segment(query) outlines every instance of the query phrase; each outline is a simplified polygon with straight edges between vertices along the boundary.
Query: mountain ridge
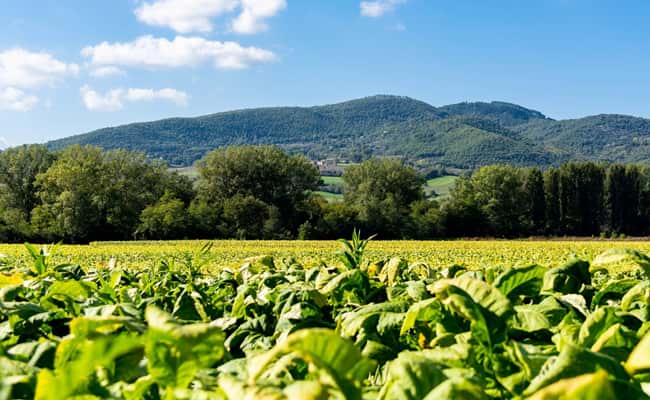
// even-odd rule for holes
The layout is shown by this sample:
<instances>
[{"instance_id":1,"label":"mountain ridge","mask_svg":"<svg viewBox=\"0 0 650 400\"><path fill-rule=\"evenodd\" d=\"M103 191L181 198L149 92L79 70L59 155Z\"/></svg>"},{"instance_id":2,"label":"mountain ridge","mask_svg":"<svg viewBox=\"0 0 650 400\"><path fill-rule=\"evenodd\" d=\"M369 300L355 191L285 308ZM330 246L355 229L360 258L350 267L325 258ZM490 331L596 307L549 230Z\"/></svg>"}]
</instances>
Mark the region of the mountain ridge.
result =
<instances>
[{"instance_id":1,"label":"mountain ridge","mask_svg":"<svg viewBox=\"0 0 650 400\"><path fill-rule=\"evenodd\" d=\"M109 149L120 148L141 151L153 158L161 158L174 165L189 165L214 148L242 144L274 144L294 153L302 153L313 159L338 158L356 161L373 156L399 156L421 167L440 166L468 169L491 163L546 166L573 159L603 161L650 163L650 119L617 114L603 114L568 120L555 120L538 111L515 104L500 101L484 102L465 102L437 107L406 96L378 95L331 104L306 107L271 107L240 109L187 118L177 117L105 128L49 142L49 148L60 149L73 144L92 144Z\"/></svg>"}]
</instances>

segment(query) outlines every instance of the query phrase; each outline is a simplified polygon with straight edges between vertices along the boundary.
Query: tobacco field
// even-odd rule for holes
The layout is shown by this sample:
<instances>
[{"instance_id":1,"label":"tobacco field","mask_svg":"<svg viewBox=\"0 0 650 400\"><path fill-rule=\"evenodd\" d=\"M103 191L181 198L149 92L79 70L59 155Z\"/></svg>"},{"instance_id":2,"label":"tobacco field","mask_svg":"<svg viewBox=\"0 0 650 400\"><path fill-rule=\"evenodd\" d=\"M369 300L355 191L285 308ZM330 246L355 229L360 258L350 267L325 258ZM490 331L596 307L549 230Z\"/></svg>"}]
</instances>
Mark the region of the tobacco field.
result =
<instances>
[{"instance_id":1,"label":"tobacco field","mask_svg":"<svg viewBox=\"0 0 650 400\"><path fill-rule=\"evenodd\" d=\"M333 245L327 256L303 259L282 254L264 255L214 265L218 244L138 263L135 267L122 259L70 258L49 255L48 250L29 245L0 259L0 399L381 399L645 399L650 391L650 259L641 251L628 249L619 244L599 254L542 264L536 257L505 264L506 253L481 265L455 262L451 256L446 265L370 251L374 243L355 237Z\"/></svg>"}]
</instances>

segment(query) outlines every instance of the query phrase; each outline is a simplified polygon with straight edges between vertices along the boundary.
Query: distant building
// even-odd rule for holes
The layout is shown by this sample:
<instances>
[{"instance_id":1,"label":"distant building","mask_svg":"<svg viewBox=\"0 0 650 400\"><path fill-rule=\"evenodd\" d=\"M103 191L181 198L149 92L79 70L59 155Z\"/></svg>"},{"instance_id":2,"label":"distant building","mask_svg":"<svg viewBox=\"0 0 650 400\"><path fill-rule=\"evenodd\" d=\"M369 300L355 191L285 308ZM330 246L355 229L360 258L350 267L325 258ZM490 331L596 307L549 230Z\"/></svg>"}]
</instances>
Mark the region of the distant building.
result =
<instances>
[{"instance_id":1,"label":"distant building","mask_svg":"<svg viewBox=\"0 0 650 400\"><path fill-rule=\"evenodd\" d=\"M341 176L343 173L343 169L338 165L338 161L335 159L326 159L324 160L316 161L315 164L319 170L319 171L322 176Z\"/></svg>"}]
</instances>

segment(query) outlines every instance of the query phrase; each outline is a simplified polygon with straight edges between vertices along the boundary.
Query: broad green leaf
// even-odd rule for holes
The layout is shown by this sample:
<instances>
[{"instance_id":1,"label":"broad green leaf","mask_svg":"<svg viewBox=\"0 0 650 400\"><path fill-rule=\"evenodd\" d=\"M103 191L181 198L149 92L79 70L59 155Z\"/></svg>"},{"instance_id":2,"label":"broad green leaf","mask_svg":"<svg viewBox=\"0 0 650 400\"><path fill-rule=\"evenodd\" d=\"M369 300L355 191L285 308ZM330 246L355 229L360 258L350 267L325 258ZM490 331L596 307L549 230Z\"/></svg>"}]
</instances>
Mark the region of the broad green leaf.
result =
<instances>
[{"instance_id":1,"label":"broad green leaf","mask_svg":"<svg viewBox=\"0 0 650 400\"><path fill-rule=\"evenodd\" d=\"M332 330L317 328L301 330L292 334L285 340L277 345L270 351L251 360L248 367L249 385L253 385L262 377L269 366L283 356L289 354L295 354L314 366L330 377L335 383L338 388L347 398L360 399L361 392L357 384L361 380L366 379L373 365L369 360L363 357L359 349L350 341L341 337Z\"/></svg>"},{"instance_id":2,"label":"broad green leaf","mask_svg":"<svg viewBox=\"0 0 650 400\"><path fill-rule=\"evenodd\" d=\"M625 364L627 370L633 375L644 372L650 372L650 334L646 334L644 337L633 350Z\"/></svg>"},{"instance_id":3,"label":"broad green leaf","mask_svg":"<svg viewBox=\"0 0 650 400\"><path fill-rule=\"evenodd\" d=\"M514 312L511 304L507 297L494 287L482 281L466 277L461 277L450 280L443 280L436 282L433 286L433 293L442 293L447 285L452 285L461 289L466 293L478 304L498 317L503 318L507 318Z\"/></svg>"},{"instance_id":4,"label":"broad green leaf","mask_svg":"<svg viewBox=\"0 0 650 400\"><path fill-rule=\"evenodd\" d=\"M634 279L625 279L623 280L611 281L606 283L604 287L597 292L592 299L591 304L591 308L594 309L608 300L621 300L628 291L638 283L638 281Z\"/></svg>"},{"instance_id":5,"label":"broad green leaf","mask_svg":"<svg viewBox=\"0 0 650 400\"><path fill-rule=\"evenodd\" d=\"M291 384L284 389L284 393L288 400L326 400L330 398L330 394L327 387L325 387L322 383L315 381L299 381Z\"/></svg>"},{"instance_id":6,"label":"broad green leaf","mask_svg":"<svg viewBox=\"0 0 650 400\"><path fill-rule=\"evenodd\" d=\"M526 395L531 395L543 388L563 379L575 377L581 375L595 372L602 369L612 376L615 379L626 381L629 377L625 370L616 360L608 356L592 352L579 346L567 343L557 357L550 359L544 366L541 371L532 381L524 393Z\"/></svg>"},{"instance_id":7,"label":"broad green leaf","mask_svg":"<svg viewBox=\"0 0 650 400\"><path fill-rule=\"evenodd\" d=\"M606 330L616 323L621 323L622 319L617 314L617 308L607 306L598 308L586 318L580 329L579 336L579 343L586 347L591 347Z\"/></svg>"},{"instance_id":8,"label":"broad green leaf","mask_svg":"<svg viewBox=\"0 0 650 400\"><path fill-rule=\"evenodd\" d=\"M436 298L430 298L432 299L423 300L413 304L407 311L400 331L400 335L405 335L408 331L414 327L417 321L425 321L430 323L434 323L441 317L441 306L440 301Z\"/></svg>"},{"instance_id":9,"label":"broad green leaf","mask_svg":"<svg viewBox=\"0 0 650 400\"><path fill-rule=\"evenodd\" d=\"M415 352L401 352L398 357L387 365L387 374L386 381L379 394L379 399L414 400L423 398L434 388L446 379L446 378L440 366L430 359Z\"/></svg>"},{"instance_id":10,"label":"broad green leaf","mask_svg":"<svg viewBox=\"0 0 650 400\"><path fill-rule=\"evenodd\" d=\"M591 270L609 270L630 269L630 267L641 267L645 272L647 277L650 277L650 257L636 250L621 248L613 248L599 255L592 261Z\"/></svg>"},{"instance_id":11,"label":"broad green leaf","mask_svg":"<svg viewBox=\"0 0 650 400\"><path fill-rule=\"evenodd\" d=\"M149 326L146 333L145 344L145 352L148 362L147 367L151 375L161 386L171 388L186 388L194 378L195 374L202 368L206 368L221 360L224 354L224 341L225 337L221 329L202 323L187 325L181 325L175 322L170 315L154 307L149 306L144 315Z\"/></svg>"},{"instance_id":12,"label":"broad green leaf","mask_svg":"<svg viewBox=\"0 0 650 400\"><path fill-rule=\"evenodd\" d=\"M587 262L575 259L562 266L550 269L544 275L542 288L542 292L554 292L567 294L572 293L577 293L583 284L590 283L589 265Z\"/></svg>"},{"instance_id":13,"label":"broad green leaf","mask_svg":"<svg viewBox=\"0 0 650 400\"><path fill-rule=\"evenodd\" d=\"M621 308L623 311L630 312L635 309L641 309L650 305L650 283L649 279L644 281L640 282L629 290L623 297L621 301Z\"/></svg>"},{"instance_id":14,"label":"broad green leaf","mask_svg":"<svg viewBox=\"0 0 650 400\"><path fill-rule=\"evenodd\" d=\"M428 393L424 400L481 400L485 398L485 392L481 387L467 379L453 378L443 382Z\"/></svg>"},{"instance_id":15,"label":"broad green leaf","mask_svg":"<svg viewBox=\"0 0 650 400\"><path fill-rule=\"evenodd\" d=\"M608 374L604 371L599 371L595 373L582 375L571 378L561 380L546 387L529 397L528 400L614 400L619 399L609 379Z\"/></svg>"},{"instance_id":16,"label":"broad green leaf","mask_svg":"<svg viewBox=\"0 0 650 400\"><path fill-rule=\"evenodd\" d=\"M541 312L530 308L519 306L515 306L515 316L511 321L510 326L512 329L530 333L545 330L549 330L553 327L547 317Z\"/></svg>"},{"instance_id":17,"label":"broad green leaf","mask_svg":"<svg viewBox=\"0 0 650 400\"><path fill-rule=\"evenodd\" d=\"M547 268L537 265L532 265L526 267L510 268L498 275L493 284L494 288L495 287L511 300L515 299L520 295L524 295L528 297L534 297L538 295L541 289L543 281Z\"/></svg>"},{"instance_id":18,"label":"broad green leaf","mask_svg":"<svg viewBox=\"0 0 650 400\"><path fill-rule=\"evenodd\" d=\"M468 360L473 356L474 350L470 344L462 343L458 343L450 346L442 348L442 347L421 350L417 354L427 358L435 363L439 365L443 365L450 368L461 368L465 367Z\"/></svg>"},{"instance_id":19,"label":"broad green leaf","mask_svg":"<svg viewBox=\"0 0 650 400\"><path fill-rule=\"evenodd\" d=\"M56 281L51 285L46 294L45 298L60 297L67 297L77 302L81 302L89 298L95 289L96 291L96 285L83 281L76 281L70 280L68 281Z\"/></svg>"},{"instance_id":20,"label":"broad green leaf","mask_svg":"<svg viewBox=\"0 0 650 400\"><path fill-rule=\"evenodd\" d=\"M387 313L396 312L401 313L405 311L408 304L403 302L391 302L387 303L371 304L360 307L355 310L340 315L337 322L337 331L344 337L354 337L364 325L371 325L373 328L377 326L380 316Z\"/></svg>"},{"instance_id":21,"label":"broad green leaf","mask_svg":"<svg viewBox=\"0 0 650 400\"><path fill-rule=\"evenodd\" d=\"M620 323L616 323L608 328L606 331L601 334L591 348L592 351L606 354L617 360L622 362L626 359L630 352L638 341L635 332L629 329Z\"/></svg>"},{"instance_id":22,"label":"broad green leaf","mask_svg":"<svg viewBox=\"0 0 650 400\"><path fill-rule=\"evenodd\" d=\"M402 258L396 257L392 258L384 265L379 274L379 280L382 282L387 283L388 286L393 286L398 280L400 276L401 271L408 267L408 262Z\"/></svg>"}]
</instances>

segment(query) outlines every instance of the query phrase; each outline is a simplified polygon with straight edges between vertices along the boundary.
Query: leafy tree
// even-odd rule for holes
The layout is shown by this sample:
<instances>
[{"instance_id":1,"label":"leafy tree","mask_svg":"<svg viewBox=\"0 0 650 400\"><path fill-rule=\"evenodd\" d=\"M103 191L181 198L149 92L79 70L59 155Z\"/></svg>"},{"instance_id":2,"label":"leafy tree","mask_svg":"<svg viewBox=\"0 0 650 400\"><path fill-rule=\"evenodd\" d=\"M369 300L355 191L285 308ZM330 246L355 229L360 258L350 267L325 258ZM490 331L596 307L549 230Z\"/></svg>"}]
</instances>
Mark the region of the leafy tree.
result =
<instances>
[{"instance_id":1,"label":"leafy tree","mask_svg":"<svg viewBox=\"0 0 650 400\"><path fill-rule=\"evenodd\" d=\"M355 208L344 202L331 202L323 201L319 203L319 211L318 215L314 216L315 221L310 223L313 227L312 235L310 239L316 238L333 240L339 238L344 237L354 230L358 225L357 216L358 212Z\"/></svg>"},{"instance_id":2,"label":"leafy tree","mask_svg":"<svg viewBox=\"0 0 650 400\"><path fill-rule=\"evenodd\" d=\"M123 150L114 150L105 152L96 147L86 146L73 146L63 151L49 169L37 177L36 188L41 203L32 212L34 225L49 239L63 239L74 242L108 239L127 239L131 238L140 222L140 214L148 206L158 201L166 191L182 192L185 185L179 184L179 188L169 182L179 183L183 180L170 177L166 167L162 164L148 162L144 155Z\"/></svg>"},{"instance_id":3,"label":"leafy tree","mask_svg":"<svg viewBox=\"0 0 650 400\"><path fill-rule=\"evenodd\" d=\"M345 201L351 206L358 210L358 219L366 231L378 233L384 238L391 238L400 237L407 229L408 216L410 212L412 203L424 199L423 185L424 180L415 169L406 165L401 161L394 159L371 159L360 164L348 167L343 176L344 182Z\"/></svg>"},{"instance_id":4,"label":"leafy tree","mask_svg":"<svg viewBox=\"0 0 650 400\"><path fill-rule=\"evenodd\" d=\"M546 203L544 187L544 179L541 170L537 168L531 168L524 171L523 193L525 197L524 201L527 206L527 220L526 222L529 233L536 234L543 234L545 230L546 216Z\"/></svg>"},{"instance_id":5,"label":"leafy tree","mask_svg":"<svg viewBox=\"0 0 650 400\"><path fill-rule=\"evenodd\" d=\"M604 192L604 208L606 223L606 229L612 233L620 233L625 231L626 219L626 215L625 206L632 206L626 202L628 188L626 172L625 166L620 164L615 164L608 167L605 175Z\"/></svg>"},{"instance_id":6,"label":"leafy tree","mask_svg":"<svg viewBox=\"0 0 650 400\"><path fill-rule=\"evenodd\" d=\"M185 237L188 228L189 218L186 206L184 202L176 197L170 192L166 192L160 200L154 204L146 207L142 212L140 216L141 223L138 228L138 233L146 238L159 240L180 239Z\"/></svg>"},{"instance_id":7,"label":"leafy tree","mask_svg":"<svg viewBox=\"0 0 650 400\"><path fill-rule=\"evenodd\" d=\"M224 221L223 230L227 237L233 237L239 239L263 239L265 236L267 224L272 216L270 206L258 199L252 196L236 195L225 200L223 207L223 215Z\"/></svg>"},{"instance_id":8,"label":"leafy tree","mask_svg":"<svg viewBox=\"0 0 650 400\"><path fill-rule=\"evenodd\" d=\"M456 182L450 193L450 200L443 205L441 212L441 228L445 236L450 237L481 236L490 234L488 224L487 217L476 200L473 182L471 176L467 175L459 178Z\"/></svg>"},{"instance_id":9,"label":"leafy tree","mask_svg":"<svg viewBox=\"0 0 650 400\"><path fill-rule=\"evenodd\" d=\"M1 230L5 232L2 239L6 241L15 241L30 238L33 234L30 228L30 213L39 201L35 188L36 177L47 170L55 159L54 155L48 151L46 147L41 145L31 145L12 148L0 152L0 227L5 226Z\"/></svg>"},{"instance_id":10,"label":"leafy tree","mask_svg":"<svg viewBox=\"0 0 650 400\"><path fill-rule=\"evenodd\" d=\"M586 236L599 234L604 215L603 204L603 194L604 168L600 165L593 163L567 163L560 167L559 187L560 213L561 226L563 233L573 235Z\"/></svg>"},{"instance_id":11,"label":"leafy tree","mask_svg":"<svg viewBox=\"0 0 650 400\"><path fill-rule=\"evenodd\" d=\"M523 189L523 181L521 172L516 167L501 165L480 167L471 177L471 185L475 201L487 219L490 231L493 235L516 236L523 234L529 206L526 194Z\"/></svg>"},{"instance_id":12,"label":"leafy tree","mask_svg":"<svg viewBox=\"0 0 650 400\"><path fill-rule=\"evenodd\" d=\"M549 168L544 174L545 213L546 217L546 233L552 235L558 235L561 231L560 208L559 190L560 180L559 170L556 168Z\"/></svg>"},{"instance_id":13,"label":"leafy tree","mask_svg":"<svg viewBox=\"0 0 650 400\"><path fill-rule=\"evenodd\" d=\"M103 211L100 206L101 180L103 168L102 152L100 148L75 146L63 151L56 162L44 173L39 175L36 182L36 186L41 203L32 212L33 222L39 231L50 239L62 238L73 242L90 240L104 225Z\"/></svg>"},{"instance_id":14,"label":"leafy tree","mask_svg":"<svg viewBox=\"0 0 650 400\"><path fill-rule=\"evenodd\" d=\"M430 239L442 237L441 226L440 228L441 218L440 205L435 201L423 200L412 203L410 217L410 231L407 236L412 239Z\"/></svg>"},{"instance_id":15,"label":"leafy tree","mask_svg":"<svg viewBox=\"0 0 650 400\"><path fill-rule=\"evenodd\" d=\"M255 203L261 209L261 203L277 211L272 211L279 224L294 234L304 221L306 209L312 191L318 187L320 177L317 168L308 160L301 156L290 156L277 147L265 146L236 146L213 151L198 163L200 175L198 183L198 200L214 207L224 207L227 200L237 196L239 200L244 199L252 204L251 198L259 201Z\"/></svg>"},{"instance_id":16,"label":"leafy tree","mask_svg":"<svg viewBox=\"0 0 650 400\"><path fill-rule=\"evenodd\" d=\"M46 147L42 145L27 145L8 149L4 151L0 152L0 194L3 198L3 203L8 207L17 209L28 215L31 211L38 203L38 197L35 188L35 183L37 175L46 171L54 161L54 155L48 151Z\"/></svg>"}]
</instances>

